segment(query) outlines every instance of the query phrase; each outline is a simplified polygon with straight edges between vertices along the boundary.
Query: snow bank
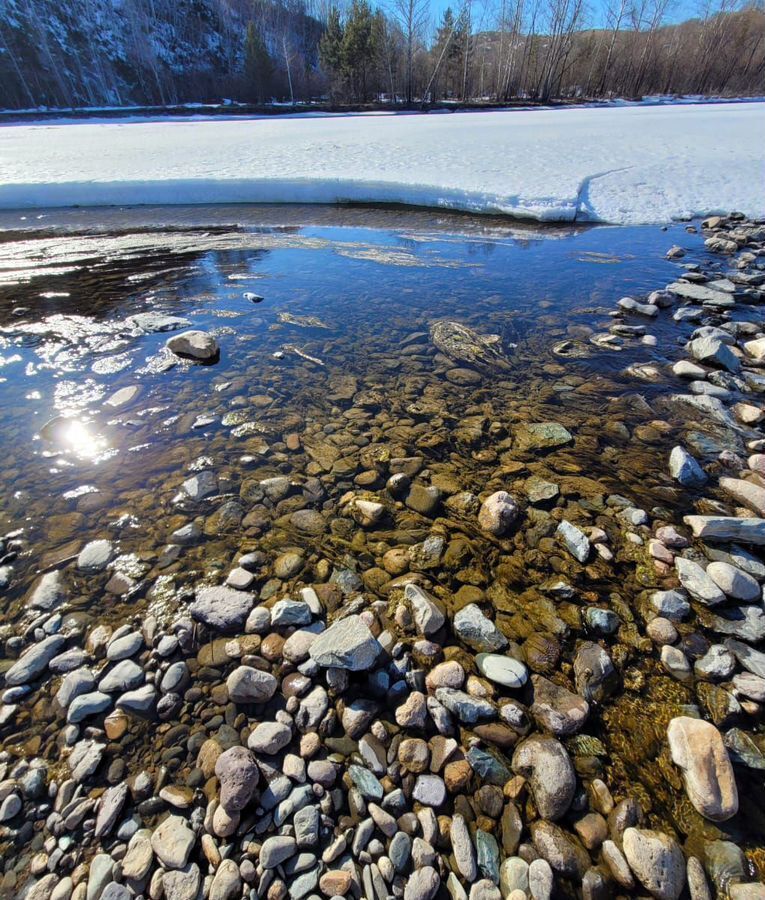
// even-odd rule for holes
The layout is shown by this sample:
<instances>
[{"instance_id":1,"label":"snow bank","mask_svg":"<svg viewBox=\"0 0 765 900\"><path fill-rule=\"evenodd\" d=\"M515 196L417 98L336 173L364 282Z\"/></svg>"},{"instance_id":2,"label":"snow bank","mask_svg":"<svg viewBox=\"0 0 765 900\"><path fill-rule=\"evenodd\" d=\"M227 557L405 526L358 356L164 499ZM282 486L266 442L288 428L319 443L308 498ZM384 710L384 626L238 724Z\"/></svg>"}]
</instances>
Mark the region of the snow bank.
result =
<instances>
[{"instance_id":1,"label":"snow bank","mask_svg":"<svg viewBox=\"0 0 765 900\"><path fill-rule=\"evenodd\" d=\"M395 203L504 214L547 221L583 220L630 224L666 222L679 217L737 210L765 217L765 103L692 106L657 106L465 113L436 116L334 116L330 118L261 118L257 119L9 125L0 128L0 209L81 205L261 202L318 203L357 202Z\"/></svg>"}]
</instances>

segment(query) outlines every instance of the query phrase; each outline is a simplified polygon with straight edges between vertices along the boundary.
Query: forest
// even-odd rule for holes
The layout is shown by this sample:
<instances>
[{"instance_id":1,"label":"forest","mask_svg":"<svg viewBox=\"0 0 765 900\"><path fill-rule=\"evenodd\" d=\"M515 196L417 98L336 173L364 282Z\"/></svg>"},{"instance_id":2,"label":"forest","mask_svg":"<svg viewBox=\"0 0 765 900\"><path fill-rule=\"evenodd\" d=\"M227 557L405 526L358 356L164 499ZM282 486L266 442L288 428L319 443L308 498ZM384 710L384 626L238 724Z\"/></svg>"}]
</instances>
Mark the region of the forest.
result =
<instances>
[{"instance_id":1,"label":"forest","mask_svg":"<svg viewBox=\"0 0 765 900\"><path fill-rule=\"evenodd\" d=\"M357 0L340 5L322 0L67 0L4 0L0 7L0 108L12 109L168 105L188 103L305 104L336 107L571 101L665 94L739 96L765 93L765 7L762 1L707 0L693 17L679 23L672 0L607 0L595 9L582 0L460 0L437 14L428 0L389 0L379 5Z\"/></svg>"}]
</instances>

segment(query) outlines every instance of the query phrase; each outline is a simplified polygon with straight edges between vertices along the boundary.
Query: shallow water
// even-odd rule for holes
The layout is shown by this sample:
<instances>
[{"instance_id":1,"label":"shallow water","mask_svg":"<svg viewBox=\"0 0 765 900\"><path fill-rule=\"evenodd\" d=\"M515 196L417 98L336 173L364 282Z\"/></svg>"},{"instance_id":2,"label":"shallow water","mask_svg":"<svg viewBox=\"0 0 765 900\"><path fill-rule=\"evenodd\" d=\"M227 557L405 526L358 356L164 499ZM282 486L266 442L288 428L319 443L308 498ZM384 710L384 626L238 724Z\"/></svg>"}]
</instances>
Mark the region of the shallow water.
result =
<instances>
[{"instance_id":1,"label":"shallow water","mask_svg":"<svg viewBox=\"0 0 765 900\"><path fill-rule=\"evenodd\" d=\"M175 467L174 452L191 459L214 444L232 454L279 438L284 422L298 432L307 425L342 425L331 390L347 378L380 391L380 411L405 416L406 394L433 392L455 422L469 405L492 400L490 379L471 390L451 385L431 359L435 348L420 335L401 356L401 343L439 318L454 318L483 333L499 333L514 363L510 383L527 402L536 399L522 387L545 375L544 365L561 363L549 349L555 342L599 321L617 296L646 291L671 279L676 267L660 258L672 237L655 228L597 228L583 231L491 228L464 216L431 223L426 216L390 213L392 228L383 228L387 213L351 211L352 224L212 229L134 230L135 211L123 216L128 230L99 236L31 237L5 234L0 273L2 455L7 492L3 504L6 528L19 527L39 502L48 516L65 516L84 501L68 495L86 485L99 491L144 490ZM181 365L161 373L151 372L168 334L138 335L125 319L148 310L189 318L194 328L216 331L222 347L221 362L211 367ZM642 347L625 359L625 353L598 353L588 360L563 360L567 372L587 379L596 390L598 376L618 373L627 363L657 356ZM128 409L112 412L103 403L115 390L138 384L142 393ZM223 419L227 412L251 426L254 435L235 436ZM318 318L323 327L279 322L282 314ZM272 357L286 346L295 347L322 362L313 364L288 351L282 361ZM71 537L87 537L99 521L71 529ZM68 427L43 428L58 415L72 420ZM203 414L215 420L193 429L189 424ZM243 296L248 290L265 296L257 305ZM626 379L619 388L644 387ZM80 228L91 218L79 212ZM185 221L173 210L173 223ZM375 227L360 227L366 217Z\"/></svg>"},{"instance_id":2,"label":"shallow water","mask_svg":"<svg viewBox=\"0 0 765 900\"><path fill-rule=\"evenodd\" d=\"M653 383L623 372L634 362L666 367L679 340L693 329L664 318L647 329L659 339L655 348L627 339L622 351L598 349L587 340L592 330L606 330L616 299L665 286L680 270L663 255L674 242L690 248L683 263L704 257L703 240L680 225L669 228L526 229L497 220L391 210L194 210L62 211L34 221L4 213L0 258L0 514L3 532L22 530L30 548L14 564L14 582L1 599L5 637L23 622L24 598L37 573L73 556L87 540L108 537L120 544L118 565L141 583L127 600L90 588L73 602L82 621L119 621L147 607L166 622L183 609L184 595L204 580L221 582L240 552L258 548L274 554L294 545L360 573L376 569L383 550L420 541L435 528L455 543L459 562L428 574L458 605L488 597L517 640L568 624L573 647L580 608L593 603L618 610L626 621L638 613L637 593L653 581L638 556L590 566L574 600L552 601L539 586L574 571L552 548L543 514L529 506L523 532L500 544L445 513L436 522L403 508L392 529L367 535L340 517L318 536L295 531L283 517L304 505L331 513L347 489L382 489L378 464L392 457L421 456L446 493L504 488L523 498L527 479L534 475L561 485L557 503L597 524L606 494L619 494L668 520L689 508L688 492L680 492L665 473L668 450L698 425L659 405L667 377ZM662 674L648 644L634 628L634 645L618 645L630 688L588 723L587 733L602 740L606 756L586 755L582 764L607 773L609 782L640 798L654 823L695 838L727 832L747 847L761 843L762 815L738 783L751 833L704 822L685 800L666 754L666 723L683 704L696 702L692 691ZM177 364L162 350L168 334L142 334L125 320L147 310L181 317L217 335L222 353L216 365ZM439 319L457 320L483 335L496 334L510 364L505 371L476 374L438 354L428 332ZM271 517L250 514L249 484L275 474L317 479L323 494L284 499ZM509 439L526 422L560 421L574 436L574 443L549 453L519 452ZM194 469L214 468L221 490L200 504L177 498L182 483ZM193 517L202 523L206 539L174 560L165 551L168 535ZM4 746L19 747L41 735L40 722L24 712L0 733ZM140 391L130 404L115 410L104 403L116 390L136 385ZM40 743L52 753L54 729L47 724Z\"/></svg>"}]
</instances>

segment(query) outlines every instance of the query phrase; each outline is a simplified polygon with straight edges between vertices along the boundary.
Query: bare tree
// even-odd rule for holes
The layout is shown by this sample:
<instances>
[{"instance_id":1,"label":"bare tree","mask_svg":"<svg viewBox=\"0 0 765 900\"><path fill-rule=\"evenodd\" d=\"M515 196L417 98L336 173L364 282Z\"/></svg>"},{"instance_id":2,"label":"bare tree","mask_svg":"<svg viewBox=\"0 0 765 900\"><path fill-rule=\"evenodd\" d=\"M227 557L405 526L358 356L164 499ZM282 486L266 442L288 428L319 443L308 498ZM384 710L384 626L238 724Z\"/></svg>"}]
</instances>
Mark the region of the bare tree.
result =
<instances>
[{"instance_id":1,"label":"bare tree","mask_svg":"<svg viewBox=\"0 0 765 900\"><path fill-rule=\"evenodd\" d=\"M414 59L417 46L422 37L427 24L429 13L429 0L393 0L392 13L399 23L403 33L405 41L406 64L405 65L406 97L408 105L413 102L414 88Z\"/></svg>"}]
</instances>

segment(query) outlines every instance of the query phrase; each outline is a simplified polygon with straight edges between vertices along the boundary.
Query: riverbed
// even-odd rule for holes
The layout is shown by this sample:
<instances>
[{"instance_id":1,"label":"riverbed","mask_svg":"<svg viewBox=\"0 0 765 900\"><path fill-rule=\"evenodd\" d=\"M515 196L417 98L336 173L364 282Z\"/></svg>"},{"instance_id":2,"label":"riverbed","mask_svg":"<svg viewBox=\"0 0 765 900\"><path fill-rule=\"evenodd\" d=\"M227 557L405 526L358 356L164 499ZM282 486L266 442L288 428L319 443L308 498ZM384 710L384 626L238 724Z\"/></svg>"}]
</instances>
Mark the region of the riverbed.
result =
<instances>
[{"instance_id":1,"label":"riverbed","mask_svg":"<svg viewBox=\"0 0 765 900\"><path fill-rule=\"evenodd\" d=\"M698 305L690 318L674 315L687 300L675 294L651 313L639 309L653 290L730 275L732 256L711 251L698 221L639 227L542 226L426 210L239 206L5 212L0 219L0 465L5 588L0 596L6 672L25 643L62 633L77 664L105 672L104 654L115 630L144 635L134 655L157 689L169 665L187 665L174 699L157 712L121 713L113 698L74 725L54 697L68 668L32 679L27 690L4 698L0 741L5 779L19 760L43 768L58 786L69 777L64 760L79 740L104 740L97 767L80 781L78 797L94 799L75 828L46 841L52 799L32 794L0 828L6 886L23 883L31 858L46 854L40 872L67 876L101 848L125 847L139 826L151 827L167 813L201 816L210 797L209 775L197 759L201 738L252 727L223 689L233 667L246 662L288 678L298 666L280 656L284 641L304 619L246 635L241 621L223 640L193 606L201 588L229 581L267 607L311 588L324 620L373 609L373 632L408 663L406 691L427 691L424 677L436 665L458 660L469 677L467 693L499 708L508 695L520 710L518 724L454 725L461 748L482 747L511 779L514 748L541 720L528 712L530 682L514 691L480 677L473 645L448 631L459 611L476 605L500 628L504 649L533 676L573 690L583 641L606 649L613 672L590 691L586 723L558 735L573 761L579 787L563 823L614 888L600 848L572 826L589 810L607 820L607 802L586 800L598 780L615 800L638 803L642 826L668 833L705 865L711 882L730 862L708 865L710 843L728 841L747 853L738 882L764 874L761 704L732 690L729 677L680 675L645 630L657 611L650 594L676 586L674 555L703 558L704 546L655 548L656 529L674 525L691 541L684 515L736 513L715 481L746 468L747 444L758 439L759 421L728 421L679 400L689 382L673 370L695 328L738 320L753 323L749 339L763 326L756 284L734 284L735 308ZM667 748L667 725L677 716L709 717L722 732L741 731L735 769L740 809L725 821L710 821L691 803ZM728 635L759 644L759 633L720 632L704 606L673 624L675 645L691 666ZM396 710L406 696L353 678L352 695L374 698L391 737L433 738L433 722L407 724ZM113 829L95 839L91 819L105 787L122 785L145 770L155 785L146 797L127 795ZM502 801L514 803L525 825L538 820L539 804L515 785L495 807L474 802L471 829L494 834L503 847ZM447 624L423 636L398 599L410 582L432 596ZM340 726L341 707L331 722L319 717L311 729L337 741L322 751L340 766L367 759ZM203 364L168 350L167 340L189 328L213 335L219 351ZM512 525L495 531L480 526L481 502L503 490L516 506ZM669 453L680 444L706 469L707 484L682 484L670 474ZM757 405L759 387L717 379L715 362L708 382L725 401ZM365 816L355 808L323 813L321 841L329 842ZM49 605L30 602L42 573L61 572L57 598ZM557 889L573 895L581 890L580 859L555 874ZM572 522L588 547L579 560L558 528ZM161 638L180 637L167 657L156 651ZM465 811L450 800L429 804L440 813ZM449 788L472 799L480 780ZM398 768L383 779L386 795L400 783ZM522 830L521 847L545 844ZM500 856L526 858L516 843ZM414 773L400 782L411 797ZM494 770L485 784L505 784ZM342 679L329 693L342 698Z\"/></svg>"}]
</instances>

